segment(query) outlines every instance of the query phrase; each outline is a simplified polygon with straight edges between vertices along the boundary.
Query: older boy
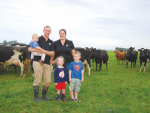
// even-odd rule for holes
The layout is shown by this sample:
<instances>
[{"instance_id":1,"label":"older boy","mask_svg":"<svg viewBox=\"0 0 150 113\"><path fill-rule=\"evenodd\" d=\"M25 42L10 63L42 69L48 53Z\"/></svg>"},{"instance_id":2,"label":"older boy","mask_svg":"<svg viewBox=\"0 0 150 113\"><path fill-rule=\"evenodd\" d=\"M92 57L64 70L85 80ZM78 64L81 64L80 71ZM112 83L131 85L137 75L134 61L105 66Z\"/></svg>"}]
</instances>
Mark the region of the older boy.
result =
<instances>
[{"instance_id":1,"label":"older boy","mask_svg":"<svg viewBox=\"0 0 150 113\"><path fill-rule=\"evenodd\" d=\"M84 80L84 71L83 64L80 60L81 56L81 53L79 51L75 51L73 55L74 61L70 63L69 72L69 78L70 84L69 89L71 97L71 100L76 102L78 101L82 101L77 98L78 97L78 93L80 90L81 82L85 81ZM75 98L73 92L75 91ZM82 79L81 77L82 74Z\"/></svg>"}]
</instances>

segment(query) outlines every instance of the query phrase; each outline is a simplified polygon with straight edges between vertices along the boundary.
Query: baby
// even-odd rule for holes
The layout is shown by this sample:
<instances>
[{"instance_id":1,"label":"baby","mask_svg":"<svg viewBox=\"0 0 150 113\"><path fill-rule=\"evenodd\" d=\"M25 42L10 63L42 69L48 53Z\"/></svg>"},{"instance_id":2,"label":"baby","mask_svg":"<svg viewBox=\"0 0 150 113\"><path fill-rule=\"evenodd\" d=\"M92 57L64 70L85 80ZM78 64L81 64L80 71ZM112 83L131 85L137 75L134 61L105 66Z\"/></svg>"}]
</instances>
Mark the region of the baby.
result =
<instances>
[{"instance_id":1,"label":"baby","mask_svg":"<svg viewBox=\"0 0 150 113\"><path fill-rule=\"evenodd\" d=\"M39 44L37 43L39 39L39 36L36 34L33 34L32 36L32 40L29 45L30 45L30 47L35 49L38 50L42 50L40 51L44 50L39 46ZM32 52L31 55L31 59L34 59L34 56L41 56L41 60L39 60L41 65L43 65L44 59L45 61L45 57L46 55L45 54L41 54L36 52Z\"/></svg>"}]
</instances>

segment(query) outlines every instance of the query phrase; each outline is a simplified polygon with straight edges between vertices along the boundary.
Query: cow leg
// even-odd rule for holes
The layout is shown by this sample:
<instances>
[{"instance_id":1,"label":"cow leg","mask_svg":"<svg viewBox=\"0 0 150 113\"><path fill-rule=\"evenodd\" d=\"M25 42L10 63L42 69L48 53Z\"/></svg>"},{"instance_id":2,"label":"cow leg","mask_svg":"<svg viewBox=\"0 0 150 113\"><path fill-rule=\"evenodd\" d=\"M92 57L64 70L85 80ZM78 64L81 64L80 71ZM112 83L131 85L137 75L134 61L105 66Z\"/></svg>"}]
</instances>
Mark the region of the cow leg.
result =
<instances>
[{"instance_id":1,"label":"cow leg","mask_svg":"<svg viewBox=\"0 0 150 113\"><path fill-rule=\"evenodd\" d=\"M15 65L14 64L15 72L13 73L17 73L17 66Z\"/></svg>"},{"instance_id":2,"label":"cow leg","mask_svg":"<svg viewBox=\"0 0 150 113\"><path fill-rule=\"evenodd\" d=\"M144 73L145 71L146 63L145 61L144 68Z\"/></svg>"},{"instance_id":3,"label":"cow leg","mask_svg":"<svg viewBox=\"0 0 150 113\"><path fill-rule=\"evenodd\" d=\"M126 61L126 68L128 68L128 61Z\"/></svg>"},{"instance_id":4,"label":"cow leg","mask_svg":"<svg viewBox=\"0 0 150 113\"><path fill-rule=\"evenodd\" d=\"M147 71L148 69L148 61L147 63Z\"/></svg>"},{"instance_id":5,"label":"cow leg","mask_svg":"<svg viewBox=\"0 0 150 113\"><path fill-rule=\"evenodd\" d=\"M142 69L142 62L140 60L140 73Z\"/></svg>"},{"instance_id":6,"label":"cow leg","mask_svg":"<svg viewBox=\"0 0 150 113\"><path fill-rule=\"evenodd\" d=\"M132 67L132 61L131 63L131 69Z\"/></svg>"},{"instance_id":7,"label":"cow leg","mask_svg":"<svg viewBox=\"0 0 150 113\"><path fill-rule=\"evenodd\" d=\"M97 70L97 61L96 63L96 72Z\"/></svg>"},{"instance_id":8,"label":"cow leg","mask_svg":"<svg viewBox=\"0 0 150 113\"><path fill-rule=\"evenodd\" d=\"M88 74L90 77L90 69L91 69L88 63L88 68L89 72Z\"/></svg>"},{"instance_id":9,"label":"cow leg","mask_svg":"<svg viewBox=\"0 0 150 113\"><path fill-rule=\"evenodd\" d=\"M106 61L106 68L108 71L107 63Z\"/></svg>"},{"instance_id":10,"label":"cow leg","mask_svg":"<svg viewBox=\"0 0 150 113\"><path fill-rule=\"evenodd\" d=\"M102 62L101 62L99 66L99 72L101 70Z\"/></svg>"}]
</instances>

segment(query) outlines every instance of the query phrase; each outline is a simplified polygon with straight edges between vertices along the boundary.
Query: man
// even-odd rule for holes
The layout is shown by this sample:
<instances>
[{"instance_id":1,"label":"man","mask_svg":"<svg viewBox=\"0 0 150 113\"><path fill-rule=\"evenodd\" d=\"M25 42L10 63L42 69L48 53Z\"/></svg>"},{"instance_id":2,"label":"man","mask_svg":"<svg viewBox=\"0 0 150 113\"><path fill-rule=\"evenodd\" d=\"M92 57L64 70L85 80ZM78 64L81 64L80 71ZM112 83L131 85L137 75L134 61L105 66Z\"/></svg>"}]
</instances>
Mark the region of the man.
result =
<instances>
[{"instance_id":1,"label":"man","mask_svg":"<svg viewBox=\"0 0 150 113\"><path fill-rule=\"evenodd\" d=\"M35 79L33 83L33 87L34 101L38 102L42 102L42 100L40 100L38 96L39 90L39 86L41 83L42 77L43 75L43 81L44 79L42 91L42 97L40 98L47 100L52 100L46 96L46 94L48 90L48 88L51 82L51 76L52 72L50 71L52 71L50 67L50 61L51 63L54 56L54 48L53 41L49 39L49 36L51 32L51 28L49 26L45 26L43 30L44 35L40 37L39 36L39 40L38 43L41 48L45 50L39 51L37 50L30 47L29 47L28 51L32 52L45 53L46 55L45 59L42 66L39 61L41 58L41 56L34 56L33 63L33 67L34 71Z\"/></svg>"}]
</instances>

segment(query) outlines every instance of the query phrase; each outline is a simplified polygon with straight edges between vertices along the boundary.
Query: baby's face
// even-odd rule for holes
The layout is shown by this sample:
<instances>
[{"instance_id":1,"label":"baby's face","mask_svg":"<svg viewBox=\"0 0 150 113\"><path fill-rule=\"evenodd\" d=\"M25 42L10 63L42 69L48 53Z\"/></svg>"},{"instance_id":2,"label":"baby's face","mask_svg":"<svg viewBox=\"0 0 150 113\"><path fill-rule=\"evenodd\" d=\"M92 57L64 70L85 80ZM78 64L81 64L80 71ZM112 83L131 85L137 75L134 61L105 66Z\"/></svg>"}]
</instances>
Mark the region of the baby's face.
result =
<instances>
[{"instance_id":1,"label":"baby's face","mask_svg":"<svg viewBox=\"0 0 150 113\"><path fill-rule=\"evenodd\" d=\"M57 65L62 66L64 63L64 59L62 58L58 58Z\"/></svg>"},{"instance_id":2,"label":"baby's face","mask_svg":"<svg viewBox=\"0 0 150 113\"><path fill-rule=\"evenodd\" d=\"M39 38L40 37L33 37L33 41L38 42Z\"/></svg>"}]
</instances>

